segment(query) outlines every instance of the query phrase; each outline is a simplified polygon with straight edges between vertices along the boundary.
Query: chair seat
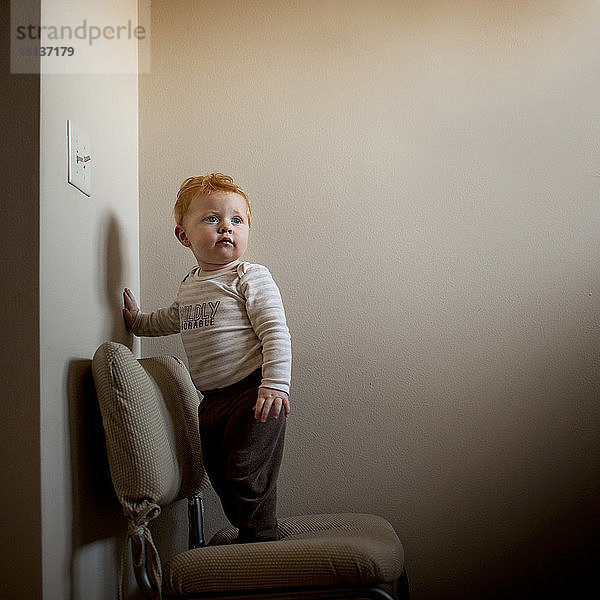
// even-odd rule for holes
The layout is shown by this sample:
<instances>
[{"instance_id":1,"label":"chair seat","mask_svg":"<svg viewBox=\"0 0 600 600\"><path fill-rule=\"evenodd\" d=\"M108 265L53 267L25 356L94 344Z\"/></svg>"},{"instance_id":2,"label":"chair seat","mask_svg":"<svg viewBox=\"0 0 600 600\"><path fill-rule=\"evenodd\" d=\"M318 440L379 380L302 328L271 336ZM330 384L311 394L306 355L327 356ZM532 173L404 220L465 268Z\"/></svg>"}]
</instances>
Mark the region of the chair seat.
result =
<instances>
[{"instance_id":1,"label":"chair seat","mask_svg":"<svg viewBox=\"0 0 600 600\"><path fill-rule=\"evenodd\" d=\"M169 560L163 567L163 588L165 595L217 593L246 590L261 590L307 586L354 585L372 585L395 582L401 575L404 562L404 550L392 526L384 519L378 516L361 514L336 514L332 515L309 515L280 519L279 526L282 537L280 541L249 544L235 544L237 529L226 528L217 533L206 547L186 551Z\"/></svg>"}]
</instances>

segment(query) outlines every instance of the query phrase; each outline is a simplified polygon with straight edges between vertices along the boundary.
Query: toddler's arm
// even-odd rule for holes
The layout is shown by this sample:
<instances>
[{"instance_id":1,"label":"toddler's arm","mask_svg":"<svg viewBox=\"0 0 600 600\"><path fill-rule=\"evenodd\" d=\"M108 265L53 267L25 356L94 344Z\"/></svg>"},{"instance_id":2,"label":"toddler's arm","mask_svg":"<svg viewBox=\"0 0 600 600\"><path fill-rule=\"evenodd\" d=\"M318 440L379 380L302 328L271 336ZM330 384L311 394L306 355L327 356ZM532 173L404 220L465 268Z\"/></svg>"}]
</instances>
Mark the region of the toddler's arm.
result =
<instances>
[{"instance_id":1,"label":"toddler's arm","mask_svg":"<svg viewBox=\"0 0 600 600\"><path fill-rule=\"evenodd\" d=\"M159 309L151 313L143 313L139 308L132 292L126 287L123 293L124 304L123 315L127 329L137 336L162 336L180 333L179 306L176 300L171 306Z\"/></svg>"},{"instance_id":2,"label":"toddler's arm","mask_svg":"<svg viewBox=\"0 0 600 600\"><path fill-rule=\"evenodd\" d=\"M289 331L287 326L283 304L279 290L267 268L259 265L252 265L245 274L242 280L243 286L243 292L246 299L246 309L251 325L261 343L263 359L261 387L276 392L280 390L287 395L289 393L291 374L291 343Z\"/></svg>"},{"instance_id":3,"label":"toddler's arm","mask_svg":"<svg viewBox=\"0 0 600 600\"><path fill-rule=\"evenodd\" d=\"M263 358L261 387L259 388L257 401L254 407L254 418L262 422L266 422L271 412L273 418L277 419L283 409L285 416L290 414L289 390L291 374L291 342L280 292L267 268L254 264L244 280L245 286L246 310L253 328L261 343Z\"/></svg>"}]
</instances>

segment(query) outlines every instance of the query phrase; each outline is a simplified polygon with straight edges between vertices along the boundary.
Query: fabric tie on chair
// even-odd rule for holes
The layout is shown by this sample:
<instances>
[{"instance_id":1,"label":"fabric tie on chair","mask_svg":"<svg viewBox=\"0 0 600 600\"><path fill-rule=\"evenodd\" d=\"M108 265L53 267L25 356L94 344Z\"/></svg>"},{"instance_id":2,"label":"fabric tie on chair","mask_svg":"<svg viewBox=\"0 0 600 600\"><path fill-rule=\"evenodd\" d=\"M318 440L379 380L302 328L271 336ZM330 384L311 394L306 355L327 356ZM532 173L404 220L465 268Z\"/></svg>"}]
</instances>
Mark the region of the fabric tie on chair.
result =
<instances>
[{"instance_id":1,"label":"fabric tie on chair","mask_svg":"<svg viewBox=\"0 0 600 600\"><path fill-rule=\"evenodd\" d=\"M150 585L156 593L156 599L160 600L162 596L162 568L159 555L148 526L149 522L159 516L161 512L160 505L145 501L139 504L128 504L124 511L128 520L128 527L122 550L120 570L119 600L123 600L125 596L124 592L128 551L128 543L131 539L132 549L132 558L135 566L140 567L146 560Z\"/></svg>"}]
</instances>

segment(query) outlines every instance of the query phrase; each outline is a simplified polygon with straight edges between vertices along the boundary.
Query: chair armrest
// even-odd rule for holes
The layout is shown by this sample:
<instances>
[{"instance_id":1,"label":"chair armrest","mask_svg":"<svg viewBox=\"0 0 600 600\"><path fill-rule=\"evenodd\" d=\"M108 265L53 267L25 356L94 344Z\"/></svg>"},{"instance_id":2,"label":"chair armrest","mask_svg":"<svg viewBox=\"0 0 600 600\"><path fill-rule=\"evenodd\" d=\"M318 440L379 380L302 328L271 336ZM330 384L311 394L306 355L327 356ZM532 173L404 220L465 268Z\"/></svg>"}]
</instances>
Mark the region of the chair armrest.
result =
<instances>
[{"instance_id":1,"label":"chair armrest","mask_svg":"<svg viewBox=\"0 0 600 600\"><path fill-rule=\"evenodd\" d=\"M188 545L190 549L206 546L204 535L204 510L202 498L200 495L188 497L188 512L189 540Z\"/></svg>"}]
</instances>

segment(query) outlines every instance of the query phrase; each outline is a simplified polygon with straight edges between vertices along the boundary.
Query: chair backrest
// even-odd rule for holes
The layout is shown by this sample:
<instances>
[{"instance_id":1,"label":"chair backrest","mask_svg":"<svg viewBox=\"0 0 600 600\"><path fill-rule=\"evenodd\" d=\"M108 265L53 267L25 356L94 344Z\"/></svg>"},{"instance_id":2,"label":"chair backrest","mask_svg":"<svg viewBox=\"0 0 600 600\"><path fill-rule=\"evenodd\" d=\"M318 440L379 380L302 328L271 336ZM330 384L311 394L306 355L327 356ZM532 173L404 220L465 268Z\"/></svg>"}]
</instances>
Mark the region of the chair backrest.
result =
<instances>
[{"instance_id":1,"label":"chair backrest","mask_svg":"<svg viewBox=\"0 0 600 600\"><path fill-rule=\"evenodd\" d=\"M146 504L165 505L179 499L201 493L209 485L202 463L197 411L199 403L199 396L184 364L178 358L166 356L154 358L136 359L127 347L115 342L105 342L98 349L93 358L93 373L104 426L111 475L117 496L129 518L134 517Z\"/></svg>"},{"instance_id":2,"label":"chair backrest","mask_svg":"<svg viewBox=\"0 0 600 600\"><path fill-rule=\"evenodd\" d=\"M147 524L161 513L160 507L182 498L199 494L210 485L203 467L197 414L199 396L184 364L177 358L167 356L137 360L126 346L115 342L106 342L97 349L92 362L93 374L104 427L109 464L114 488L128 521L127 537L131 540L134 567L144 565L144 570L136 569L136 579L153 598L161 598L162 572L160 559ZM119 598L123 598L124 572L122 568L120 572ZM138 578L141 571L148 576L142 581Z\"/></svg>"}]
</instances>

